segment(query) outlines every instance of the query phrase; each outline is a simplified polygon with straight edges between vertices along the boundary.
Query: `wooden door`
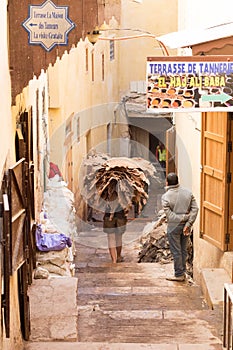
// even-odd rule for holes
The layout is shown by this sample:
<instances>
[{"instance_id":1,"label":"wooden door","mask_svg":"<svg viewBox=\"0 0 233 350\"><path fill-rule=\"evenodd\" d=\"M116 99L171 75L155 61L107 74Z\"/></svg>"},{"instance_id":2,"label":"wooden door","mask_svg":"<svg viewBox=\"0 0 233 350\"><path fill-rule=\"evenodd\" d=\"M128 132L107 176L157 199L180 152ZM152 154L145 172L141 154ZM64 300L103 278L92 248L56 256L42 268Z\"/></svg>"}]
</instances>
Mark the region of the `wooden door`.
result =
<instances>
[{"instance_id":1,"label":"wooden door","mask_svg":"<svg viewBox=\"0 0 233 350\"><path fill-rule=\"evenodd\" d=\"M1 309L3 309L3 313L5 330L6 338L10 338L10 283L11 265L10 242L10 212L9 201L7 191L7 179L5 175L2 184L2 189L1 216L3 219L1 242L2 243L0 248L3 254L2 257L2 279L3 287L2 285L1 305Z\"/></svg>"},{"instance_id":2,"label":"wooden door","mask_svg":"<svg viewBox=\"0 0 233 350\"><path fill-rule=\"evenodd\" d=\"M27 217L26 196L27 191L26 188L26 173L25 160L23 157L5 173L2 185L3 211L3 287L2 306L4 310L4 318L6 337L10 338L10 276L16 271L20 272L23 271L23 281L18 279L18 284L20 307L20 318L25 320L21 325L22 333L25 340L28 340L30 331L30 319L25 316L29 314L29 303L27 293L27 289L29 281L29 273L27 261L28 257L28 232L29 230Z\"/></svg>"},{"instance_id":3,"label":"wooden door","mask_svg":"<svg viewBox=\"0 0 233 350\"><path fill-rule=\"evenodd\" d=\"M233 187L232 183L233 165L233 148L232 144L233 136L233 113L229 113L229 118L228 133L229 137L228 146L228 167L227 171L228 187L228 193L229 203L227 215L228 218L227 223L228 227L227 232L228 236L226 237L227 241L227 250L233 250Z\"/></svg>"},{"instance_id":4,"label":"wooden door","mask_svg":"<svg viewBox=\"0 0 233 350\"><path fill-rule=\"evenodd\" d=\"M111 123L108 123L107 126L107 153L110 157L111 153L111 144L112 132L112 128Z\"/></svg>"},{"instance_id":5,"label":"wooden door","mask_svg":"<svg viewBox=\"0 0 233 350\"><path fill-rule=\"evenodd\" d=\"M72 147L71 145L67 151L66 156L66 176L67 186L72 192L73 188L73 160Z\"/></svg>"},{"instance_id":6,"label":"wooden door","mask_svg":"<svg viewBox=\"0 0 233 350\"><path fill-rule=\"evenodd\" d=\"M23 158L24 158L27 165L27 169L28 175L27 179L28 183L27 190L28 210L30 211L30 218L35 219L34 195L34 168L33 145L33 132L32 111L31 106L26 112L21 113L18 127L16 130L15 144L16 152L16 162Z\"/></svg>"},{"instance_id":7,"label":"wooden door","mask_svg":"<svg viewBox=\"0 0 233 350\"><path fill-rule=\"evenodd\" d=\"M201 226L200 236L223 251L228 249L229 238L227 220L228 222L228 206L229 198L227 169L228 167L228 159L229 155L228 150L228 146L229 132L228 134L229 121L228 114L223 112L214 112L210 113L202 113L202 153L201 196L201 217L200 228Z\"/></svg>"},{"instance_id":8,"label":"wooden door","mask_svg":"<svg viewBox=\"0 0 233 350\"><path fill-rule=\"evenodd\" d=\"M36 266L36 251L35 240L33 230L33 222L35 218L35 207L34 203L35 199L34 192L34 168L33 145L33 131L32 110L32 106L26 111L22 112L20 116L18 129L16 131L15 143L16 151L16 160L19 161L23 158L25 158L25 190L26 218L27 232L28 232L26 236L29 252L27 260L28 260L29 274L29 284L33 283L32 282L32 276L33 270Z\"/></svg>"},{"instance_id":9,"label":"wooden door","mask_svg":"<svg viewBox=\"0 0 233 350\"><path fill-rule=\"evenodd\" d=\"M21 329L22 335L24 340L29 340L31 328L30 327L30 308L29 297L27 293L28 289L28 266L26 262L17 270L18 276L18 293L19 303L20 313Z\"/></svg>"},{"instance_id":10,"label":"wooden door","mask_svg":"<svg viewBox=\"0 0 233 350\"><path fill-rule=\"evenodd\" d=\"M30 328L29 305L29 299L27 294L28 286L32 281L32 270L31 272L32 264L32 257L30 254L29 242L31 242L30 212L28 209L28 202L27 198L28 190L27 188L29 183L28 178L27 164L24 158L21 158L13 167L9 168L7 178L9 203L10 223L10 229L11 273L18 272L18 283L19 301L20 311L21 329L24 340L29 340Z\"/></svg>"},{"instance_id":11,"label":"wooden door","mask_svg":"<svg viewBox=\"0 0 233 350\"><path fill-rule=\"evenodd\" d=\"M28 110L21 113L15 139L16 155L17 163L8 170L8 179L7 183L9 196L10 220L10 240L12 253L11 266L13 272L17 270L18 274L18 292L20 312L21 329L23 338L28 341L30 333L29 300L27 293L28 285L32 283L33 270L36 266L35 224L34 221L35 217L34 194L34 173L33 132L32 109L31 106Z\"/></svg>"},{"instance_id":12,"label":"wooden door","mask_svg":"<svg viewBox=\"0 0 233 350\"><path fill-rule=\"evenodd\" d=\"M25 161L23 157L21 160L16 163L13 167L9 168L8 177L8 190L10 209L10 215L11 219L10 224L11 248L11 258L12 273L14 272L25 262L26 258L25 250L27 233L26 204L25 177Z\"/></svg>"},{"instance_id":13,"label":"wooden door","mask_svg":"<svg viewBox=\"0 0 233 350\"><path fill-rule=\"evenodd\" d=\"M166 175L171 172L176 172L175 158L175 154L176 136L176 131L175 126L172 126L171 128L166 131L166 151L167 149L166 156Z\"/></svg>"},{"instance_id":14,"label":"wooden door","mask_svg":"<svg viewBox=\"0 0 233 350\"><path fill-rule=\"evenodd\" d=\"M86 134L86 154L88 154L91 149L92 145L91 134L91 130L88 130Z\"/></svg>"}]
</instances>

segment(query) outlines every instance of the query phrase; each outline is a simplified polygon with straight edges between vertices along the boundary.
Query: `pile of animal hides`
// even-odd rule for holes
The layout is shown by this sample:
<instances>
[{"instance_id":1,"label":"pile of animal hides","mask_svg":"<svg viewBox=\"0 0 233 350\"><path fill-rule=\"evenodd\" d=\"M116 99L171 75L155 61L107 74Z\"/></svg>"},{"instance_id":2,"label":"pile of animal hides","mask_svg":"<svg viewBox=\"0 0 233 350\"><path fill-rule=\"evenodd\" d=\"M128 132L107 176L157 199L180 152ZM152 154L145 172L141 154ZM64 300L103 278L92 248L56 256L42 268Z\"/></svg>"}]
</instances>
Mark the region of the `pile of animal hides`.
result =
<instances>
[{"instance_id":1,"label":"pile of animal hides","mask_svg":"<svg viewBox=\"0 0 233 350\"><path fill-rule=\"evenodd\" d=\"M111 158L104 154L95 154L87 157L83 164L85 169L85 173L82 192L82 198L88 205L90 207L97 211L104 212L106 205L110 206L112 213L119 203L127 215L133 204L136 207L139 215L148 200L148 189L150 181L149 179L156 176L156 171L153 165L147 160L140 158L115 157Z\"/></svg>"},{"instance_id":2,"label":"pile of animal hides","mask_svg":"<svg viewBox=\"0 0 233 350\"><path fill-rule=\"evenodd\" d=\"M166 217L162 209L158 214L158 219L154 222L148 223L145 227L142 235L140 238L140 242L141 248L138 255L138 262L156 262L161 264L165 264L169 263L173 261L166 232L167 232L167 224ZM189 241L188 248L187 270L187 274L191 277L193 277L193 248L192 241L191 237Z\"/></svg>"},{"instance_id":3,"label":"pile of animal hides","mask_svg":"<svg viewBox=\"0 0 233 350\"><path fill-rule=\"evenodd\" d=\"M74 266L73 261L75 253L75 249L73 244L73 240L76 234L76 228L74 202L73 194L67 187L67 185L58 174L48 179L47 190L44 195L44 205L40 217L40 221L37 225L35 234L36 238L36 245L37 249L36 256L36 267L34 275L34 278L47 278L51 275L66 276L74 276Z\"/></svg>"}]
</instances>

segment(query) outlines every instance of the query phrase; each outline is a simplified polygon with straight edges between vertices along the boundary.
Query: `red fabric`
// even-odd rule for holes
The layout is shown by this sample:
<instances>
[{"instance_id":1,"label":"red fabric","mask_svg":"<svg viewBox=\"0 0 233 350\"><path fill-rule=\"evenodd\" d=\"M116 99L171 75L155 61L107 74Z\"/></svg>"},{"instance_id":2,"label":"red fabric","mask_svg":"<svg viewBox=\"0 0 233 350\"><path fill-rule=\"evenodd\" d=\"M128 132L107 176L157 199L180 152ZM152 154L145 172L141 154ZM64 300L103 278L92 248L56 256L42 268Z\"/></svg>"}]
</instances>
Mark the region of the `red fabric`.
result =
<instances>
[{"instance_id":1,"label":"red fabric","mask_svg":"<svg viewBox=\"0 0 233 350\"><path fill-rule=\"evenodd\" d=\"M56 175L60 175L58 176L62 177L62 175L60 171L58 166L55 164L51 162L50 163L50 167L49 178L52 178Z\"/></svg>"}]
</instances>

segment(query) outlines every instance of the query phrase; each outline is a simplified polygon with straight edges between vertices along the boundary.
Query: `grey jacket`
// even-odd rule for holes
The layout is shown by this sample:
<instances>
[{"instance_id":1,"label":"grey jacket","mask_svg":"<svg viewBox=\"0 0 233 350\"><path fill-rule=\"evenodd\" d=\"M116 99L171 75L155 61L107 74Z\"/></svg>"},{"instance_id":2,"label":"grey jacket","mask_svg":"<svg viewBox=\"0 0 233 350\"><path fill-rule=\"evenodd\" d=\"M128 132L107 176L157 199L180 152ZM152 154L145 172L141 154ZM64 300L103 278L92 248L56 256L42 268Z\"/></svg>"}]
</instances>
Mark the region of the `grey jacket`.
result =
<instances>
[{"instance_id":1,"label":"grey jacket","mask_svg":"<svg viewBox=\"0 0 233 350\"><path fill-rule=\"evenodd\" d=\"M185 227L191 227L196 219L198 212L198 206L196 201L191 191L182 187L178 184L173 186L167 186L165 194L164 193L161 199L162 201L162 206L166 215L168 223L172 225L175 224L183 223Z\"/></svg>"}]
</instances>

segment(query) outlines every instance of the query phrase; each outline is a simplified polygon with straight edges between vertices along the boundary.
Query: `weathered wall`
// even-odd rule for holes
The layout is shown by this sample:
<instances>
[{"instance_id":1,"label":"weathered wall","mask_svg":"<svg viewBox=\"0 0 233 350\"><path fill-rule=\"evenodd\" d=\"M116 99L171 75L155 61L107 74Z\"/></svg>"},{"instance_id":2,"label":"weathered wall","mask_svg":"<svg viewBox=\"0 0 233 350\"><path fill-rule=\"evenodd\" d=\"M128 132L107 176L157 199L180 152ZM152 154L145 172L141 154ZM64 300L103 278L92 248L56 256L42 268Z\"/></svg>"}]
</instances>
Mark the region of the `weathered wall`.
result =
<instances>
[{"instance_id":1,"label":"weathered wall","mask_svg":"<svg viewBox=\"0 0 233 350\"><path fill-rule=\"evenodd\" d=\"M72 145L73 167L73 186L72 191L76 191L79 171L79 168L84 156L94 147L98 151L107 152L107 124L114 120L114 110L119 100L118 85L118 62L117 58L111 62L109 59L109 41L98 41L94 46L86 39L80 42L68 52L65 52L61 59L57 59L56 63L48 67L49 97L50 102L49 109L50 156L53 162L59 165L66 180L67 180L65 165L66 163L67 152ZM69 119L70 125L66 124Z\"/></svg>"},{"instance_id":2,"label":"weathered wall","mask_svg":"<svg viewBox=\"0 0 233 350\"><path fill-rule=\"evenodd\" d=\"M176 144L177 152L176 164L181 185L190 189L191 189L194 194L200 209L201 183L200 184L201 176L201 113L196 112L194 113L176 113L175 119L177 134ZM200 238L200 211L194 226L194 233L193 237L194 243L194 265L193 267L195 280L200 282L200 276L202 268L216 268L221 266L221 260L225 254L218 249L218 248L203 239Z\"/></svg>"},{"instance_id":3,"label":"weathered wall","mask_svg":"<svg viewBox=\"0 0 233 350\"><path fill-rule=\"evenodd\" d=\"M8 52L7 29L7 0L0 1L0 11L1 15L0 28L1 45L0 66L0 84L1 88L0 101L0 121L1 125L0 132L0 180L2 181L4 171L10 166L13 165L14 159L14 134L12 130L14 124L11 117L11 86L8 62ZM3 313L1 311L0 320L0 349L7 350L15 349L17 350L22 349L22 341L21 337L18 307L17 273L13 275L10 280L10 288L11 292L10 297L11 328L10 338L6 339L5 335L4 322L2 318ZM0 290L2 290L2 274L1 276L2 269L0 265ZM2 228L2 219L0 219L0 232ZM2 245L0 245L0 256L2 256Z\"/></svg>"},{"instance_id":4,"label":"weathered wall","mask_svg":"<svg viewBox=\"0 0 233 350\"><path fill-rule=\"evenodd\" d=\"M101 37L94 46L86 39L81 41L69 51L67 51L48 68L49 90L49 107L50 153L52 161L59 165L66 181L70 184L70 176L66 167L67 162L72 152L72 184L69 188L76 192L78 185L79 170L83 159L92 148L102 152L107 152L107 140L109 127L112 123L111 136L116 139L111 146L112 155L120 155L119 151L121 147L120 142L124 143L126 127L120 126L120 131L116 133L116 124L124 122L124 113L115 113L118 107L122 97L130 91L130 81L145 81L146 65L146 55L162 55L163 52L154 38L144 37L129 38L135 32L127 31L122 31L122 28L138 28L137 35L142 32L149 31L155 34L166 32L170 29L177 30L177 2L173 2L174 9L168 12L176 15L167 15L165 4L148 0L140 4L127 0L121 2L121 21L120 25L113 17L107 24L108 30L104 31ZM110 38L115 38L114 43L114 59L110 58ZM143 133L140 138L146 149L149 139ZM128 36L127 40L117 40L124 35ZM154 27L155 20L157 24L156 31ZM71 120L71 125L67 124L67 120ZM164 20L166 14L166 26Z\"/></svg>"},{"instance_id":5,"label":"weathered wall","mask_svg":"<svg viewBox=\"0 0 233 350\"><path fill-rule=\"evenodd\" d=\"M0 107L5 112L0 114L5 116L7 116L6 112L8 109L8 118L5 118L1 121L6 128L1 128L4 132L4 136L1 137L1 153L7 145L9 147L4 156L7 167L12 166L15 162L15 142L14 144L17 123L20 113L32 107L34 143L34 153L35 175L34 181L35 185L35 202L36 220L38 221L43 199L44 159L47 153L46 142L46 137L47 133L45 124L42 121L48 118L47 108L48 104L47 99L48 94L47 89L47 78L43 71L38 79L35 78L29 82L29 86L25 87L20 95L17 95L16 99L16 103L11 110L10 90L2 89L6 95ZM18 285L17 270L10 279L10 338L5 338L4 327L1 328L0 347L3 350L19 350L23 349L23 345L20 322L18 292ZM7 125L8 119L11 123L11 128L8 129ZM37 120L41 121L38 128ZM7 71L7 67L5 64L5 74ZM8 102L8 108L4 102ZM8 86L7 79L6 81L6 87ZM7 170L6 167L0 170ZM1 62L0 67L4 66ZM9 157L11 153L13 157Z\"/></svg>"},{"instance_id":6,"label":"weathered wall","mask_svg":"<svg viewBox=\"0 0 233 350\"><path fill-rule=\"evenodd\" d=\"M165 54L154 37L174 31L178 30L178 1L161 0L157 1L151 0L145 0L141 3L126 0L122 0L121 11L121 20L119 26L122 29L126 28L131 30L119 31L118 34L121 37L139 36L133 39L128 38L121 41L119 57L120 67L119 84L123 94L130 89L129 82L137 80L146 80L146 56L162 56ZM147 32L155 36L151 37L146 36ZM175 51L169 50L170 55L175 54Z\"/></svg>"},{"instance_id":7,"label":"weathered wall","mask_svg":"<svg viewBox=\"0 0 233 350\"><path fill-rule=\"evenodd\" d=\"M32 122L33 144L34 175L35 193L35 200L36 218L38 220L43 200L43 193L46 185L44 182L44 178L48 173L49 169L48 138L48 87L47 74L42 70L38 78L35 75L33 78L20 94L16 95L15 104L12 108L12 116L14 121L13 126L13 135L15 135L15 130L19 116L22 111L28 111L32 108Z\"/></svg>"},{"instance_id":8,"label":"weathered wall","mask_svg":"<svg viewBox=\"0 0 233 350\"><path fill-rule=\"evenodd\" d=\"M10 29L9 34L10 56L11 77L13 82L12 91L12 96L14 101L15 96L21 92L23 88L27 85L29 80L33 78L33 75L39 76L41 69L46 69L50 63L54 63L57 56L61 56L65 50L70 49L72 45L77 43L80 38L84 38L87 32L92 30L98 23L98 11L103 18L104 5L99 3L97 0L66 0L65 2L60 0L53 0L53 4L60 6L69 6L69 18L75 23L75 27L68 35L68 43L69 44L55 47L49 53L39 45L28 45L28 32L22 27L22 23L29 17L28 10L29 5L39 5L44 2L39 2L36 0L23 0L19 1L15 0L9 2L9 21Z\"/></svg>"},{"instance_id":9,"label":"weathered wall","mask_svg":"<svg viewBox=\"0 0 233 350\"><path fill-rule=\"evenodd\" d=\"M2 175L5 165L8 166L11 161L12 154L11 150L12 146L12 132L11 109L11 86L9 69L8 62L7 24L7 1L5 0L0 2L1 10L1 21L0 26L1 44L0 67L0 83L1 89L0 100L0 104L1 114L0 112L1 125L4 126L0 128L0 138L1 142L0 153L0 175L2 180Z\"/></svg>"},{"instance_id":10,"label":"weathered wall","mask_svg":"<svg viewBox=\"0 0 233 350\"><path fill-rule=\"evenodd\" d=\"M96 5L100 6L99 1L69 0L65 3L70 7L69 16L77 26L69 35L68 46L55 49L48 54L39 46L28 46L28 35L21 25L28 16L28 1L21 2L19 7L17 0L11 1L8 6L10 25L9 41L10 47L10 66L12 82L12 101L10 78L8 66L7 17L7 0L1 1L2 19L0 26L0 31L2 38L2 54L0 58L0 70L2 89L0 109L3 127L0 131L0 172L15 162L15 130L19 114L32 106L35 173L35 187L36 220L41 208L43 196L44 161L54 160L59 165L66 176L67 151L72 147L73 166L72 171L74 180L73 191L77 189L78 183L79 168L85 154L93 148L107 151L107 138L109 129L113 138L118 139L125 136L127 132L123 113L116 117L115 111L119 104L122 91L129 90L130 80L145 80L146 54L152 54L151 49L154 45L154 39L127 40L127 45L115 41L115 59L110 60L110 53L109 40L99 40L94 46L86 39L78 42L85 32L92 29L97 20L96 15ZM148 9L144 5L150 3L150 13L155 0L144 0L142 8L135 8L141 5L128 1L122 1L122 10L118 11L119 1L113 1L119 19L121 11L127 18L119 25L140 27L154 32L153 28L155 21L154 17L150 18L147 23ZM12 313L11 338L6 340L1 332L0 346L2 350L21 349L22 343L19 320L17 291L17 277L15 273L11 281L11 307ZM111 5L109 1L106 7L106 16L111 17ZM47 123L49 123L50 143L47 148L46 140L47 134ZM112 147L112 155L119 155L117 144ZM158 6L152 8L153 12L158 13ZM112 19L110 25L117 25L116 21ZM29 4L37 4L36 0L32 0ZM152 21L150 28L145 25ZM56 5L64 5L57 0ZM45 105L43 106L43 96L45 96ZM71 120L71 129L67 122ZM163 17L159 20L164 23ZM42 66L46 71L41 71ZM148 46L144 46L146 40Z\"/></svg>"},{"instance_id":11,"label":"weathered wall","mask_svg":"<svg viewBox=\"0 0 233 350\"><path fill-rule=\"evenodd\" d=\"M218 24L228 23L232 21L232 15L230 10L232 6L231 0L221 0L221 5L217 6L213 6L213 2L210 0L197 0L196 2L192 2L184 0L179 0L179 30L193 30L197 28L206 28L214 26Z\"/></svg>"},{"instance_id":12,"label":"weathered wall","mask_svg":"<svg viewBox=\"0 0 233 350\"><path fill-rule=\"evenodd\" d=\"M193 193L197 201L199 208L200 206L200 183L201 145L201 113L175 113L176 135L176 166L177 166L180 183L183 186L190 189ZM200 211L194 226L194 242L195 260L194 269L196 274L195 277L198 277L197 271L200 269L201 260L203 255L199 247L199 225Z\"/></svg>"},{"instance_id":13,"label":"weathered wall","mask_svg":"<svg viewBox=\"0 0 233 350\"><path fill-rule=\"evenodd\" d=\"M11 349L19 350L23 350L23 343L21 334L19 313L18 292L17 277L17 273L16 273L11 277L10 286L10 291L11 289L10 298L11 301L10 306L10 312L11 316L10 325L10 338L5 338L5 335L3 331L0 344L0 348L3 350L13 350Z\"/></svg>"},{"instance_id":14,"label":"weathered wall","mask_svg":"<svg viewBox=\"0 0 233 350\"><path fill-rule=\"evenodd\" d=\"M104 9L103 11L99 11L98 17L99 21L99 24L101 24L105 21L107 22L112 18L113 14L114 16L118 22L120 22L121 14L121 4L122 0L104 0L102 3L104 3ZM99 2L100 4L102 2L100 0Z\"/></svg>"},{"instance_id":15,"label":"weathered wall","mask_svg":"<svg viewBox=\"0 0 233 350\"><path fill-rule=\"evenodd\" d=\"M201 113L176 113L176 126L178 138L177 143L177 159L178 171L180 178L182 184L192 190L199 204L200 204L200 178L201 156ZM194 3L183 0L179 0L179 30L192 30L195 28L205 28L222 23L226 23L232 21L229 8L232 4L230 0L223 0L221 6L213 7L210 0L205 1L199 0ZM199 233L200 229L199 224L199 215L194 227L194 276L198 282L202 268L209 267L220 267L224 256L224 253L214 246L199 237Z\"/></svg>"}]
</instances>

